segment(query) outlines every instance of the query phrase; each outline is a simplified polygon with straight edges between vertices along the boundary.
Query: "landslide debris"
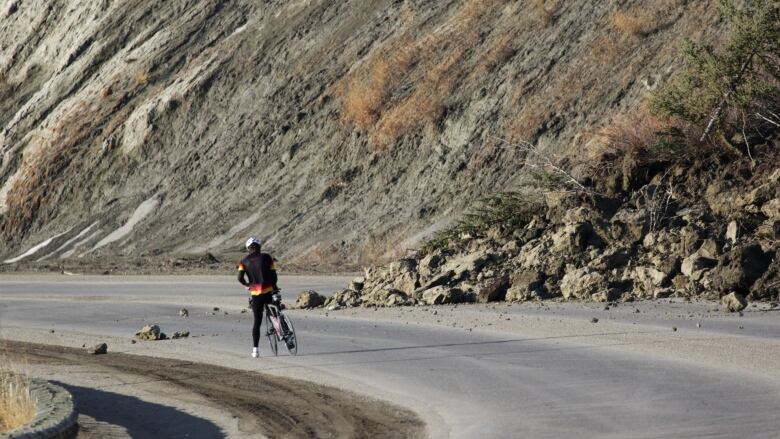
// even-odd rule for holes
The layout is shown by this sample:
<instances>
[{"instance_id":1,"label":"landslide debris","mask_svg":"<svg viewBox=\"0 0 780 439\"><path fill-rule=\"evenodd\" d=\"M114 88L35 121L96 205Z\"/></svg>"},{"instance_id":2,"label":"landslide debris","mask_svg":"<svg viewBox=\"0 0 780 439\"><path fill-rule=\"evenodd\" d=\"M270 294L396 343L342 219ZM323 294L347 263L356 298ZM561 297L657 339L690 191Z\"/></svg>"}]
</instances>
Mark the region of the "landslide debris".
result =
<instances>
[{"instance_id":1,"label":"landslide debris","mask_svg":"<svg viewBox=\"0 0 780 439\"><path fill-rule=\"evenodd\" d=\"M672 297L720 300L728 311L741 312L751 300L780 301L780 235L772 233L780 219L773 206L780 200L780 173L773 155L764 156L764 165L756 167L753 162L728 156L705 163L687 162L658 167L653 162L613 169L609 175L601 175L592 183L601 188L600 195L549 191L526 192L524 200L538 198L537 202L529 204L521 222L484 223L465 232L462 224L426 246L391 264L366 269L365 275L328 299L326 307L380 307L406 305L497 301L581 300L597 302L611 302ZM642 183L632 188L604 187L607 182L628 179L643 174ZM498 204L488 201L477 216L490 217ZM771 141L766 150L776 152L780 142ZM731 233L733 223L739 224L739 235Z\"/></svg>"}]
</instances>

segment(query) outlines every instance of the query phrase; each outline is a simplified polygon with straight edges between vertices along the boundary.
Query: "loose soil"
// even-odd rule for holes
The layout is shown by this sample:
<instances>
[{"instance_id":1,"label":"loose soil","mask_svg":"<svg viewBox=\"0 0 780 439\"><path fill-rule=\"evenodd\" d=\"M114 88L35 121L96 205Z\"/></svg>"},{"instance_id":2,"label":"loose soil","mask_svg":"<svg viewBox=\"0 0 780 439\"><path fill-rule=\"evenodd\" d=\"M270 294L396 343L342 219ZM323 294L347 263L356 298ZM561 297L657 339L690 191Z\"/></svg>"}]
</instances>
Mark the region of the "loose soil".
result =
<instances>
[{"instance_id":1,"label":"loose soil","mask_svg":"<svg viewBox=\"0 0 780 439\"><path fill-rule=\"evenodd\" d=\"M4 341L12 360L21 360L29 364L74 365L98 366L117 373L136 375L147 379L156 379L202 396L227 410L239 419L239 428L242 432L270 437L301 438L319 437L348 438L366 437L381 438L415 438L424 436L425 426L414 413L382 402L343 391L307 382L206 364L168 359L117 353L95 356L74 348L10 341Z\"/></svg>"}]
</instances>

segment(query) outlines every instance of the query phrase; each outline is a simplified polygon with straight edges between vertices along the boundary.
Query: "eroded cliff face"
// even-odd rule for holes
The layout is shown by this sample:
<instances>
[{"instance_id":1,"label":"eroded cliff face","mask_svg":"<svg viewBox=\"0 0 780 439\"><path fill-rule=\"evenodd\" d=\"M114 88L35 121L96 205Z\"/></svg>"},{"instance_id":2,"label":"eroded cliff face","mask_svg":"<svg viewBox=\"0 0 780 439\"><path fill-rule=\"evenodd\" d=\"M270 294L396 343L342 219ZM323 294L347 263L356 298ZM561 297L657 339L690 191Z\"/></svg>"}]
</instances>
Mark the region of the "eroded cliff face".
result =
<instances>
[{"instance_id":1,"label":"eroded cliff face","mask_svg":"<svg viewBox=\"0 0 780 439\"><path fill-rule=\"evenodd\" d=\"M521 177L526 153L512 144L526 140L551 154L578 152L594 139L589 134L614 115L633 106L674 70L678 44L685 38L717 40L717 12L710 1L520 1L498 0L430 1L353 0L335 1L270 1L167 0L137 2L20 0L7 3L0 12L0 206L1 255L12 260L56 260L62 258L220 253L238 250L247 234L261 235L280 256L303 263L358 263L415 243L483 196L514 187Z\"/></svg>"}]
</instances>

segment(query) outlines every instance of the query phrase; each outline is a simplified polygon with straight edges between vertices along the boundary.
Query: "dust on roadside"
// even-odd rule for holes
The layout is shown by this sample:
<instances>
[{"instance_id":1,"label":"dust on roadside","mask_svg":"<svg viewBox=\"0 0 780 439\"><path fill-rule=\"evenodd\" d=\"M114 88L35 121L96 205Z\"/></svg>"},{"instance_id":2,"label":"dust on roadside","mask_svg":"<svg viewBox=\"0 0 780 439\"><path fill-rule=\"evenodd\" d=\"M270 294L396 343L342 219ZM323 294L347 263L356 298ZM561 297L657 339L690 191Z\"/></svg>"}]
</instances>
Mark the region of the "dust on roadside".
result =
<instances>
[{"instance_id":1,"label":"dust on roadside","mask_svg":"<svg viewBox=\"0 0 780 439\"><path fill-rule=\"evenodd\" d=\"M307 382L199 363L118 353L95 356L78 349L4 340L9 355L32 364L79 365L94 365L119 373L141 376L147 379L156 379L200 395L226 409L239 419L240 431L250 434L261 434L270 437L346 437L405 438L425 437L425 424L412 412L383 402L336 389Z\"/></svg>"}]
</instances>

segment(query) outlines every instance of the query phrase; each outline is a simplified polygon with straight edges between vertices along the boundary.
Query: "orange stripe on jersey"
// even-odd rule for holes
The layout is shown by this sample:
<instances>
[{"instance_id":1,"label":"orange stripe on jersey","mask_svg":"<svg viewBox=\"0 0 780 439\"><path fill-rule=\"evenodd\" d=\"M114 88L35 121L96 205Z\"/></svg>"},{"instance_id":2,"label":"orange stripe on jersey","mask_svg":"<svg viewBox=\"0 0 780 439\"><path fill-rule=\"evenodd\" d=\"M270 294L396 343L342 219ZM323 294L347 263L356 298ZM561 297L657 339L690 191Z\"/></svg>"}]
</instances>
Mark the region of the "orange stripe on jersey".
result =
<instances>
[{"instance_id":1,"label":"orange stripe on jersey","mask_svg":"<svg viewBox=\"0 0 780 439\"><path fill-rule=\"evenodd\" d=\"M273 291L273 287L272 285L262 284L254 284L249 286L249 290L251 295L255 296L259 295L266 294Z\"/></svg>"}]
</instances>

